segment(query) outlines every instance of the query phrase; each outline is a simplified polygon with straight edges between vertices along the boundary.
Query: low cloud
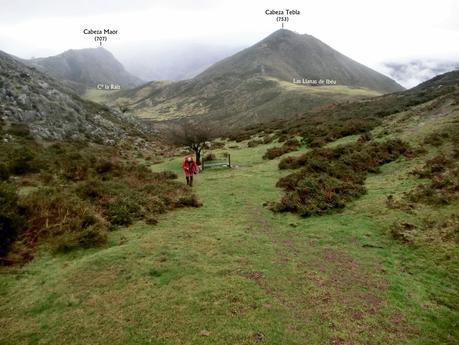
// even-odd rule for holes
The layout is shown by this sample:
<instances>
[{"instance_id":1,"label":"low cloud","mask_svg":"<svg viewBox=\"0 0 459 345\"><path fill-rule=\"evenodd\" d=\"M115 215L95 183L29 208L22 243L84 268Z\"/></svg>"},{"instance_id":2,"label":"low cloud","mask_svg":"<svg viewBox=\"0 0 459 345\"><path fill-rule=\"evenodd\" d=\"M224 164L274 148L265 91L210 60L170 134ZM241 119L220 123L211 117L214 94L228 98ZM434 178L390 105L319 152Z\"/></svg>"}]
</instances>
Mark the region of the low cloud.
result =
<instances>
[{"instance_id":1,"label":"low cloud","mask_svg":"<svg viewBox=\"0 0 459 345\"><path fill-rule=\"evenodd\" d=\"M459 62L455 61L433 60L421 60L416 59L402 62L385 62L381 68L384 72L406 88L411 88L437 75L445 73L450 71L459 69Z\"/></svg>"}]
</instances>

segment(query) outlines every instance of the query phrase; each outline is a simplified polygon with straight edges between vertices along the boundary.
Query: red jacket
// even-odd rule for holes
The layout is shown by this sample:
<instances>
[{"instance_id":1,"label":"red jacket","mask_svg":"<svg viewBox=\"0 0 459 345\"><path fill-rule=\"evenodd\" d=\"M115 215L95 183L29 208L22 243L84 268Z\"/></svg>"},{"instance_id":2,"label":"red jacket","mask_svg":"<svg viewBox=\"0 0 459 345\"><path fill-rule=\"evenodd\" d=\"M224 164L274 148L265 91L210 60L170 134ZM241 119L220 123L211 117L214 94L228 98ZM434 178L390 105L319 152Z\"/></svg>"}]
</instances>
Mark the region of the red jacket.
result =
<instances>
[{"instance_id":1,"label":"red jacket","mask_svg":"<svg viewBox=\"0 0 459 345\"><path fill-rule=\"evenodd\" d=\"M182 167L184 171L186 176L192 176L197 170L197 166L194 160L192 159L190 163L191 164L188 164L187 159L189 157L185 157L185 158L182 163Z\"/></svg>"}]
</instances>

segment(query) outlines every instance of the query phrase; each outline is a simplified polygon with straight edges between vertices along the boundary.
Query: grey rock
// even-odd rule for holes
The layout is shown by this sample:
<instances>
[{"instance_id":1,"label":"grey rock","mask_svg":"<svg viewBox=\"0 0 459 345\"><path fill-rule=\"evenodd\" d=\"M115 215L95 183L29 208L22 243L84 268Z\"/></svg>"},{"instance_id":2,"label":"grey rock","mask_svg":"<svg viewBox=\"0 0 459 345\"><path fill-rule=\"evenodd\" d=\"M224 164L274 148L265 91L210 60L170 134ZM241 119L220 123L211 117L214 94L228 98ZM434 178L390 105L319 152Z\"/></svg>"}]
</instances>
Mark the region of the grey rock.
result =
<instances>
[{"instance_id":1,"label":"grey rock","mask_svg":"<svg viewBox=\"0 0 459 345\"><path fill-rule=\"evenodd\" d=\"M68 138L87 140L114 145L123 137L131 137L135 138L149 133L150 129L148 125L131 114L123 113L92 102L85 101L68 88L49 76L31 68L12 58L7 54L0 51L0 86L0 114L5 122L16 122L28 124L32 135L37 138L62 140Z\"/></svg>"}]
</instances>

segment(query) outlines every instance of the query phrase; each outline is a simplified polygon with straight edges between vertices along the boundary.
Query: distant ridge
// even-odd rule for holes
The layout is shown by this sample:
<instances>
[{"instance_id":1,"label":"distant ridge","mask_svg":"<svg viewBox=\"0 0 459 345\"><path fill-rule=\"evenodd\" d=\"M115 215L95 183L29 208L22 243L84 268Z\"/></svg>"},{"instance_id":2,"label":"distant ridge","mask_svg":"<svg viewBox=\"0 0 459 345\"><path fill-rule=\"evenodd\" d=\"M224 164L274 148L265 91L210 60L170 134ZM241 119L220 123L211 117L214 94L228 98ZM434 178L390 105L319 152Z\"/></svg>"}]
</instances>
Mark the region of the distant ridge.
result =
<instances>
[{"instance_id":1,"label":"distant ridge","mask_svg":"<svg viewBox=\"0 0 459 345\"><path fill-rule=\"evenodd\" d=\"M122 89L135 87L142 84L142 80L128 73L120 62L106 49L100 47L66 51L58 55L42 58L37 58L29 60L23 60L23 62L59 80L76 91L81 95L88 88L96 88L98 84L116 84L120 85Z\"/></svg>"},{"instance_id":2,"label":"distant ridge","mask_svg":"<svg viewBox=\"0 0 459 345\"><path fill-rule=\"evenodd\" d=\"M302 35L283 29L275 32L256 44L216 63L192 79L173 83L169 82L151 82L135 89L113 94L112 102L127 102L133 112L142 117L149 118L155 121L173 120L196 116L224 123L231 126L265 121L275 118L294 115L312 108L340 101L378 95L403 90L395 81L341 54L310 35ZM327 79L336 81L336 86L316 87L294 84L293 79L301 80L305 78L310 80Z\"/></svg>"}]
</instances>

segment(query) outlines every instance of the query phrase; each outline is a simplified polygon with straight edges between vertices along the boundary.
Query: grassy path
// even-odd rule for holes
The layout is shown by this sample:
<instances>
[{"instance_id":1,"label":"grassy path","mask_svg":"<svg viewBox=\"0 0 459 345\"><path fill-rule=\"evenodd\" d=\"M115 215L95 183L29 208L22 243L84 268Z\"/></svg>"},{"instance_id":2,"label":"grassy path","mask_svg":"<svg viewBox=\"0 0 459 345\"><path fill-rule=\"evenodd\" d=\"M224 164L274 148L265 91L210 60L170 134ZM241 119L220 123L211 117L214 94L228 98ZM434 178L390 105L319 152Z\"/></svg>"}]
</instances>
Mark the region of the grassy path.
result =
<instances>
[{"instance_id":1,"label":"grassy path","mask_svg":"<svg viewBox=\"0 0 459 345\"><path fill-rule=\"evenodd\" d=\"M393 163L383 167L383 172L368 179L369 193L351 205L342 213L304 219L288 214L274 214L262 206L264 202L278 199L281 192L273 186L281 175L277 168L277 161L265 162L261 158L266 146L233 150L232 159L239 167L234 169L206 171L196 177L195 189L204 206L198 209L183 209L164 215L157 226L139 224L112 233L109 246L101 250L83 250L60 256L44 255L23 268L6 271L0 277L0 344L271 344L416 344L453 343L457 336L451 330L457 316L449 308L433 303L428 292L434 290L447 294L454 290L446 273L427 266L409 264L411 252L385 235L383 223L401 216L384 208L385 195L409 188L413 182L399 178L408 168L404 162ZM179 170L179 159L153 166L155 170Z\"/></svg>"}]
</instances>

